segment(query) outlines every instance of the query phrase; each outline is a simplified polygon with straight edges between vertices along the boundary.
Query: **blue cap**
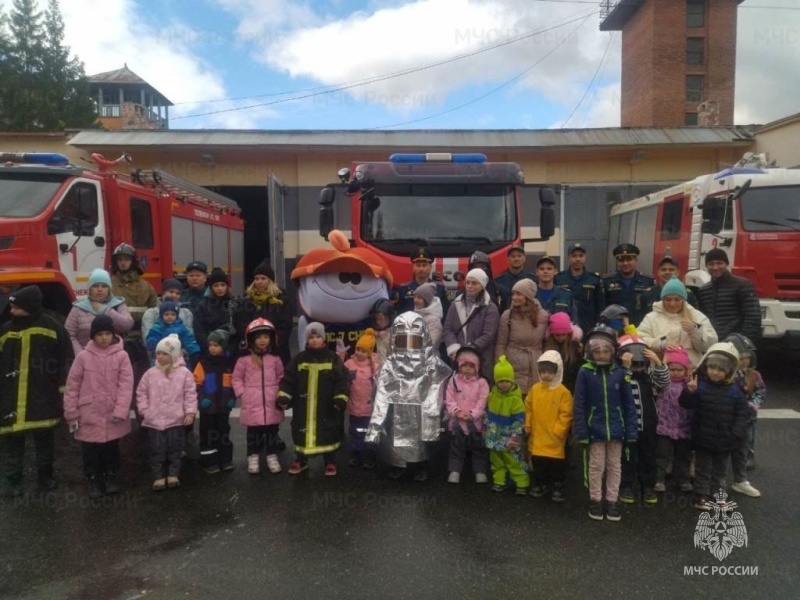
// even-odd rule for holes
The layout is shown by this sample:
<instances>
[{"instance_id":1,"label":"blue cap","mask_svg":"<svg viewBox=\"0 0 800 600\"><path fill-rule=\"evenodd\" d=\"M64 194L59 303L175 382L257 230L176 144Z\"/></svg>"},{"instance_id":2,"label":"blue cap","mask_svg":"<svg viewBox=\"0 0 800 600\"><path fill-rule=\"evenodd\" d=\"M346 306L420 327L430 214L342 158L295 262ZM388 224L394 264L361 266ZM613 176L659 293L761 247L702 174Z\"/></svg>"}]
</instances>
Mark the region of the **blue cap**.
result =
<instances>
[{"instance_id":1,"label":"blue cap","mask_svg":"<svg viewBox=\"0 0 800 600\"><path fill-rule=\"evenodd\" d=\"M575 251L580 251L586 253L586 249L585 248L582 244L581 242L573 242L568 248L568 254L572 254Z\"/></svg>"},{"instance_id":2,"label":"blue cap","mask_svg":"<svg viewBox=\"0 0 800 600\"><path fill-rule=\"evenodd\" d=\"M204 272L202 273L207 273L208 268L206 263L199 261L192 261L187 264L185 271L187 273L192 270L198 270Z\"/></svg>"}]
</instances>

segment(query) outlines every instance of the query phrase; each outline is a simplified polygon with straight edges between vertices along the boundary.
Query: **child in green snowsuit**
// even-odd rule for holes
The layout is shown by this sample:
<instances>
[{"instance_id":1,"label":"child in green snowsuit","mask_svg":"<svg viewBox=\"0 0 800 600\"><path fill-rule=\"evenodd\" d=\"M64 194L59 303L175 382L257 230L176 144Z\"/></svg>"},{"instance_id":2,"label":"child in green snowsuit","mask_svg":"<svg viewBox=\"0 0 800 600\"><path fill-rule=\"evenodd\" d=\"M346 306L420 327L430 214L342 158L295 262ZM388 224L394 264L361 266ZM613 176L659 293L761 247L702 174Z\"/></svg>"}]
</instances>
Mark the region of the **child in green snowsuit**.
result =
<instances>
[{"instance_id":1,"label":"child in green snowsuit","mask_svg":"<svg viewBox=\"0 0 800 600\"><path fill-rule=\"evenodd\" d=\"M513 367L503 354L494 366L494 384L488 397L486 423L484 438L486 446L489 450L491 468L493 476L493 491L502 492L507 488L507 477L512 480L516 488L516 494L521 495L527 494L530 483L522 453L525 412L521 389L515 382Z\"/></svg>"}]
</instances>

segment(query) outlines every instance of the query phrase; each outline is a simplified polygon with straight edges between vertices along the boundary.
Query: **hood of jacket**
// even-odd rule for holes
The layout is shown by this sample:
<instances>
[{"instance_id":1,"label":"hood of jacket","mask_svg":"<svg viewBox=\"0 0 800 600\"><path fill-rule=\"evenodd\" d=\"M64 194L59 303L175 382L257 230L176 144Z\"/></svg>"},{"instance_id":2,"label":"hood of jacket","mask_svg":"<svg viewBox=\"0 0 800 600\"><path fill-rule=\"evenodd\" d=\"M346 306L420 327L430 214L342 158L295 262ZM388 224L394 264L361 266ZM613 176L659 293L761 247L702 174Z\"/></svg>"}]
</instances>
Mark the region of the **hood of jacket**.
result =
<instances>
[{"instance_id":1,"label":"hood of jacket","mask_svg":"<svg viewBox=\"0 0 800 600\"><path fill-rule=\"evenodd\" d=\"M555 389L562 384L563 378L563 362L559 353L554 350L549 350L542 353L537 362L548 362L555 363L557 366L556 376L553 381L548 384L549 389Z\"/></svg>"}]
</instances>

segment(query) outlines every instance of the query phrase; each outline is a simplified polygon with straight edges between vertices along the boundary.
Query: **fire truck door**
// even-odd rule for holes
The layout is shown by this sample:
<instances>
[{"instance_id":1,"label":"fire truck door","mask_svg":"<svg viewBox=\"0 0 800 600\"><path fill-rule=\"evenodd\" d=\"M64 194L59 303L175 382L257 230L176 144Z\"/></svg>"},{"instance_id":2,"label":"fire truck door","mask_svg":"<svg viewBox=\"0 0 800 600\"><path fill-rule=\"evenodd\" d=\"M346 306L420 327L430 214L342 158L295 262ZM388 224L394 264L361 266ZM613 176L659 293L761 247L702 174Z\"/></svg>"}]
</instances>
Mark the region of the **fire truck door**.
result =
<instances>
[{"instance_id":1,"label":"fire truck door","mask_svg":"<svg viewBox=\"0 0 800 600\"><path fill-rule=\"evenodd\" d=\"M86 295L89 275L94 268L106 268L105 261L107 243L103 205L99 200L101 196L99 183L89 180L76 179L58 202L53 215L48 223L48 233L55 236L60 270L71 283L77 296Z\"/></svg>"},{"instance_id":2,"label":"fire truck door","mask_svg":"<svg viewBox=\"0 0 800 600\"><path fill-rule=\"evenodd\" d=\"M709 196L703 201L702 212L703 220L702 224L701 257L705 256L711 249L719 247L727 252L730 257L733 253L732 245L735 238L733 207L733 202L731 196Z\"/></svg>"}]
</instances>

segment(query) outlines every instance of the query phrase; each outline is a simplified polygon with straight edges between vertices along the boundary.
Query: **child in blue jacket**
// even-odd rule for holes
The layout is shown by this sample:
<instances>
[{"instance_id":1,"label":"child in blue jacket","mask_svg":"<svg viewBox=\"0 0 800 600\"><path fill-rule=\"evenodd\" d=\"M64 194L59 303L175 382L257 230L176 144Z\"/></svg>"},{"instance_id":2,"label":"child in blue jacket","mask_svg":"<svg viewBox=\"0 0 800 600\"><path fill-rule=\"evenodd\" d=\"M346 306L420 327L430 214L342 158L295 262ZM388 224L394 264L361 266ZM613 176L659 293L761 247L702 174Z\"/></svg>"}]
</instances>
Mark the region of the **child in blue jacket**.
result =
<instances>
[{"instance_id":1,"label":"child in blue jacket","mask_svg":"<svg viewBox=\"0 0 800 600\"><path fill-rule=\"evenodd\" d=\"M153 363L155 350L159 341L174 333L178 336L182 347L190 360L186 360L193 365L201 350L192 331L183 322L179 316L179 307L173 300L163 300L159 308L159 317L148 332L146 339L146 347Z\"/></svg>"},{"instance_id":2,"label":"child in blue jacket","mask_svg":"<svg viewBox=\"0 0 800 600\"><path fill-rule=\"evenodd\" d=\"M637 436L637 418L628 371L631 361L630 354L623 358L624 369L615 364L614 359L617 347L616 332L607 326L598 326L587 335L585 345L585 357L587 361L579 371L575 386L573 431L577 440L584 446L584 477L590 493L589 518L599 520L620 521L621 517L617 504L621 475L621 459L623 443L635 443ZM602 482L604 474L606 478L605 501L605 514L603 508Z\"/></svg>"}]
</instances>

